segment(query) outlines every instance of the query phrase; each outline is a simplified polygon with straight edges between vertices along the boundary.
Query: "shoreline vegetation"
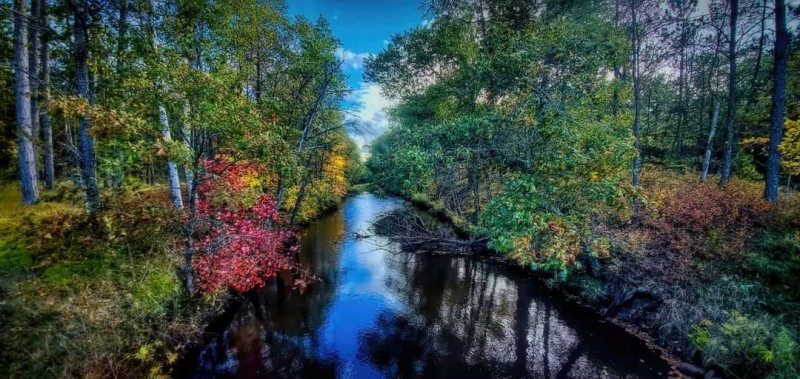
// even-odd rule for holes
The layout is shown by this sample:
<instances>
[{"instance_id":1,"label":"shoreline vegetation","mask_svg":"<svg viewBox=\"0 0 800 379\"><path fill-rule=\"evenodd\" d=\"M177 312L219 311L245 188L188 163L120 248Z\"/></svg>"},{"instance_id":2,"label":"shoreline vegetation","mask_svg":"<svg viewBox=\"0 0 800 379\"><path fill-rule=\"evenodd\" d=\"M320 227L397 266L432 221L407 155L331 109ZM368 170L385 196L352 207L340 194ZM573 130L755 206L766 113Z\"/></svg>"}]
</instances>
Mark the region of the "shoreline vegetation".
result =
<instances>
[{"instance_id":1,"label":"shoreline vegetation","mask_svg":"<svg viewBox=\"0 0 800 379\"><path fill-rule=\"evenodd\" d=\"M18 187L10 183L0 184L0 298L0 320L7 328L0 346L0 369L10 377L167 377L185 352L202 339L202 332L234 301L241 301L236 291L224 289L197 295L188 294L182 284L180 269L183 257L181 228L166 187L157 185L104 194L115 196L99 215L100 227L94 230L88 227L86 211L80 204L81 192L66 181L51 191L43 191L42 200L36 206L22 207ZM316 219L339 207L338 202L310 213ZM314 220L304 218L298 228Z\"/></svg>"},{"instance_id":2,"label":"shoreline vegetation","mask_svg":"<svg viewBox=\"0 0 800 379\"><path fill-rule=\"evenodd\" d=\"M728 248L711 229L701 231L702 244L707 251L692 258L691 267L680 267L678 274L692 276L680 279L660 268L681 264L668 256L670 246L658 237L669 227L658 222L671 210L663 208L690 188L700 186L695 172L667 171L657 166L648 165L644 170L640 207L647 220L596 220L595 226L604 232L607 243L599 252L595 246L584 246L573 272L564 280L554 280L550 272L533 269L487 246L486 231L419 192L408 196L394 192L432 220L421 221L406 212L396 212L385 215L376 224L376 233L389 237L410 252L468 255L517 268L572 303L591 312L640 339L670 364L673 370L690 377L737 377L747 370L746 366L730 367L731 362L703 350L713 343L746 349L750 343L768 355L784 353L782 371L775 377L791 377L797 346L795 335L794 315L799 311L791 301L785 304L764 302L770 290L786 290L792 286L790 277L775 277L764 271L762 259L784 259L791 273L800 268L792 263L800 246L796 210L782 215L780 210L763 208L760 220L745 237L747 251L733 258L712 250ZM735 178L731 187L756 205L759 201L760 183ZM783 201L800 206L800 193L784 194ZM450 239L461 239L469 243L466 250L453 250ZM717 199L715 206L726 207L731 199ZM783 242L773 240L780 231L784 233ZM747 210L727 208L725 212L740 213ZM712 192L728 190L709 187L702 190ZM373 192L385 191L378 185L371 185ZM759 330L745 330L752 321ZM696 309L694 314L687 316L686 309ZM728 333L713 330L717 327L725 328Z\"/></svg>"},{"instance_id":3,"label":"shoreline vegetation","mask_svg":"<svg viewBox=\"0 0 800 379\"><path fill-rule=\"evenodd\" d=\"M359 148L347 133L349 118L343 104L350 90L338 51L343 47L324 17L312 20L290 14L286 3L248 0L242 2L162 1L15 0L4 5L1 13L0 86L0 261L0 323L7 327L0 345L0 377L166 377L186 346L228 301L228 292L247 292L287 270L300 290L312 277L295 263L297 229L339 204L363 173Z\"/></svg>"},{"instance_id":4,"label":"shoreline vegetation","mask_svg":"<svg viewBox=\"0 0 800 379\"><path fill-rule=\"evenodd\" d=\"M796 190L800 88L800 55L796 35L796 6L782 1L713 1L709 3L652 1L498 2L430 2L431 22L396 35L379 54L367 58L365 76L398 99L390 114L391 128L372 143L366 173L376 192L396 194L426 207L474 241L485 240L487 248L541 277L549 287L562 289L601 311L607 317L635 324L680 359L726 377L800 377L800 295L795 284L800 274L800 198ZM686 367L693 376L712 373Z\"/></svg>"}]
</instances>

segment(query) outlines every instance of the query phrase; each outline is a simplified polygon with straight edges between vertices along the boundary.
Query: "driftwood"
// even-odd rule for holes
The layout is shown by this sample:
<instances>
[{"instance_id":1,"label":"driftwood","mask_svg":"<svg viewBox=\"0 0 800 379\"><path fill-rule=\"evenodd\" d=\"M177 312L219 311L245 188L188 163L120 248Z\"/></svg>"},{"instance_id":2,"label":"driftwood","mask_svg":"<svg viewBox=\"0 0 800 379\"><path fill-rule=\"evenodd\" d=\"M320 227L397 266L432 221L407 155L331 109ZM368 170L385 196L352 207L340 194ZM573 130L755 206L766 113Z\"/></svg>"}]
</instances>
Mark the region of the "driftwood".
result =
<instances>
[{"instance_id":1,"label":"driftwood","mask_svg":"<svg viewBox=\"0 0 800 379\"><path fill-rule=\"evenodd\" d=\"M375 223L373 228L376 234L386 237L393 242L398 243L404 251L423 252L440 254L471 255L485 251L487 238L473 239L463 239L458 237L451 227L440 222L429 216L417 211L409 209L402 209L387 213L379 218Z\"/></svg>"}]
</instances>

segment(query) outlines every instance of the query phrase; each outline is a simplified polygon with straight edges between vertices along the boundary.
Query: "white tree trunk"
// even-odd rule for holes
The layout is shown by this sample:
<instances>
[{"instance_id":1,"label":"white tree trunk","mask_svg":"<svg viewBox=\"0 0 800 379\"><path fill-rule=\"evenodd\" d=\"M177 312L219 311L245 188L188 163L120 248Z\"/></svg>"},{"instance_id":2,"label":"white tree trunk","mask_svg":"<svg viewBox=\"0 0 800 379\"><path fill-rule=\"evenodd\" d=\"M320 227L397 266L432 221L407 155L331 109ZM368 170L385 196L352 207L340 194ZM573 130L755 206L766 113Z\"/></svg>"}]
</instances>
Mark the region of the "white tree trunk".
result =
<instances>
[{"instance_id":1,"label":"white tree trunk","mask_svg":"<svg viewBox=\"0 0 800 379\"><path fill-rule=\"evenodd\" d=\"M179 177L176 163L171 160L168 160L167 164L170 187L170 192L173 203L176 208L180 210L183 208L183 204ZM171 135L169 127L169 123L166 110L162 105L158 105L158 109L159 123L163 139L168 142L171 141Z\"/></svg>"}]
</instances>

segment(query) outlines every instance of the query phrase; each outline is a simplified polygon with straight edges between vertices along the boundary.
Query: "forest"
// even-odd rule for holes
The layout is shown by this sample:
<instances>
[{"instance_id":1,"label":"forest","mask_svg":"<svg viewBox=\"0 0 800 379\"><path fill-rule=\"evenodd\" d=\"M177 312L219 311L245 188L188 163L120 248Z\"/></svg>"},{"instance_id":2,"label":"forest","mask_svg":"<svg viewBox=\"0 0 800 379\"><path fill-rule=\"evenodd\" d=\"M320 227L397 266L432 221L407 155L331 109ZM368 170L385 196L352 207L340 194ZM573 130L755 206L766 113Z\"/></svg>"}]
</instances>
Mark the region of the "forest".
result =
<instances>
[{"instance_id":1,"label":"forest","mask_svg":"<svg viewBox=\"0 0 800 379\"><path fill-rule=\"evenodd\" d=\"M388 128L362 149L353 137L363 134L347 105L350 93L341 43L323 14L317 20L291 14L282 0L17 0L0 2L0 264L0 377L169 377L212 320L246 295L286 279L291 292L301 294L323 281L299 260L303 230L361 191L403 199L448 222L472 246L480 245L506 264L521 268L544 288L631 329L676 359L685 375L791 378L800 376L800 154L800 3L789 0L424 0L418 6L427 21L391 36L381 52L365 56L363 77L397 102L388 110Z\"/></svg>"},{"instance_id":2,"label":"forest","mask_svg":"<svg viewBox=\"0 0 800 379\"><path fill-rule=\"evenodd\" d=\"M290 18L281 1L161 1L19 0L2 7L2 146L3 177L0 236L0 318L5 330L0 347L0 376L23 377L160 375L160 363L170 362L207 315L220 307L227 287L243 291L258 286L278 272L291 269L295 228L336 207L362 169L357 148L348 136L345 116L340 103L348 90L335 51L339 45L324 19Z\"/></svg>"},{"instance_id":3,"label":"forest","mask_svg":"<svg viewBox=\"0 0 800 379\"><path fill-rule=\"evenodd\" d=\"M391 113L393 127L373 143L367 165L370 179L379 190L408 198L445 216L475 239L488 238L488 248L539 274L553 287L560 287L622 319L641 325L661 344L687 358L698 354L730 377L798 377L799 293L795 284L800 271L800 201L793 178L799 173L800 54L796 47L798 6L780 1L455 1L430 1L431 24L396 35L384 51L368 59L366 76L402 99Z\"/></svg>"}]
</instances>

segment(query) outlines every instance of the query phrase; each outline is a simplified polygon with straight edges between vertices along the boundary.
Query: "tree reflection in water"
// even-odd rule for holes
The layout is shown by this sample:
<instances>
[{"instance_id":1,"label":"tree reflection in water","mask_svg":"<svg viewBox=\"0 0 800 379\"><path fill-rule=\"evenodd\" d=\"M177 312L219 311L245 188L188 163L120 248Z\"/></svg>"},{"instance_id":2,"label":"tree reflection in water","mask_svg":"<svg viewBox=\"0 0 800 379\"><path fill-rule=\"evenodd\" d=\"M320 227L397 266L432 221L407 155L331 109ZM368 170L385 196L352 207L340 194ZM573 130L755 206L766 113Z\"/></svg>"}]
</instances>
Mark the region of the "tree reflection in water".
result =
<instances>
[{"instance_id":1,"label":"tree reflection in water","mask_svg":"<svg viewBox=\"0 0 800 379\"><path fill-rule=\"evenodd\" d=\"M402 206L399 201L379 199L371 195L360 195L348 200L343 209L312 225L304 237L303 260L321 279L302 294L290 291L279 280L267 289L250 294L239 308L220 320L219 333L212 334L207 343L185 362L188 369L178 372L177 376L200 377L453 377L564 377L635 377L648 378L665 376L668 366L638 341L614 327L554 298L528 277L508 268L466 257L437 256L403 253L382 237L354 238L353 233L366 231L379 213Z\"/></svg>"}]
</instances>

